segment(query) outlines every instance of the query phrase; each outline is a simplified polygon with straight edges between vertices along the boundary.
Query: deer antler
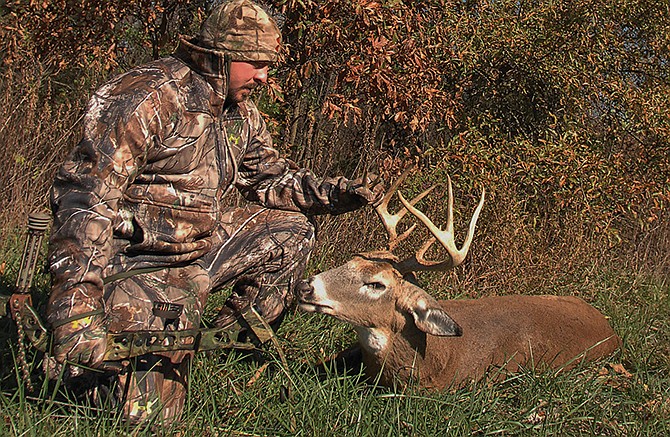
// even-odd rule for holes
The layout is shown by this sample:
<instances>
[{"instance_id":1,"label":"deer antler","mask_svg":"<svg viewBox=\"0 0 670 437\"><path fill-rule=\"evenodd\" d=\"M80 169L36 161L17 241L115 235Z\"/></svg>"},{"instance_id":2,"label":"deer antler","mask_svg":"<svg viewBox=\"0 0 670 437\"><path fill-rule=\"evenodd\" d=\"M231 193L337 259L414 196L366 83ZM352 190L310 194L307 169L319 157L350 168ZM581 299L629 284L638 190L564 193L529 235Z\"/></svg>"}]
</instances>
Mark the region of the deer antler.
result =
<instances>
[{"instance_id":1,"label":"deer antler","mask_svg":"<svg viewBox=\"0 0 670 437\"><path fill-rule=\"evenodd\" d=\"M398 264L397 269L403 274L419 270L442 271L455 267L461 264L466 256L473 238L477 220L484 203L485 197L485 190L482 190L481 198L470 221L468 233L461 249L457 248L454 238L453 213L453 193L451 180L448 176L448 198L447 225L446 230L441 230L424 214L413 206L416 200L409 202L398 192L399 199L407 210L427 226L433 236L418 250L414 256L402 261ZM428 250L436 240L443 246L449 255L449 259L441 261L432 261L426 260L424 256Z\"/></svg>"},{"instance_id":2,"label":"deer antler","mask_svg":"<svg viewBox=\"0 0 670 437\"><path fill-rule=\"evenodd\" d=\"M388 210L388 204L400 185L406 178L413 167L410 167L402 173L402 175L396 180L382 199L375 209L381 220L387 232L389 238L388 247L389 252L394 250L400 242L406 239L416 227L416 223L399 235L397 233L397 224L405 215L409 211L404 206L400 211L395 214L390 214ZM413 205L422 199L434 189L435 184L410 201L409 204Z\"/></svg>"}]
</instances>

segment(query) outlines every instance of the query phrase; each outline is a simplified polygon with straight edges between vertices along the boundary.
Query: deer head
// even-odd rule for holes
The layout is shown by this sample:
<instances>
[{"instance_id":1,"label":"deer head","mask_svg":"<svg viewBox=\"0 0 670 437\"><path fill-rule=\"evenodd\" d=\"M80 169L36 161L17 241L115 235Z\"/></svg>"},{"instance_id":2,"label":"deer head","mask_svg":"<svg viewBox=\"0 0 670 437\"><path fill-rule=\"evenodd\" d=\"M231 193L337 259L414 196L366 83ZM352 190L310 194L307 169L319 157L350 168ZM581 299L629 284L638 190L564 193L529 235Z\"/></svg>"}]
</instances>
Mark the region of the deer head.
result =
<instances>
[{"instance_id":1,"label":"deer head","mask_svg":"<svg viewBox=\"0 0 670 437\"><path fill-rule=\"evenodd\" d=\"M453 213L453 194L451 181L448 177L448 203L446 229L442 230L413 206L433 190L435 185L408 202L399 191L398 197L404 207L398 213L390 214L388 210L389 202L407 176L407 170L393 185L376 208L389 237L387 249L355 255L353 259L342 266L320 273L298 287L300 306L305 311L323 313L353 324L360 337L366 337L364 343L381 347L389 334L381 331L388 330L398 332L411 322L420 330L426 333L439 336L461 336L461 328L440 306L436 300L414 283L412 273L420 270L443 271L459 266L466 256L473 238L476 223L484 202L484 191L470 222L468 233L461 248L457 248L454 238ZM399 243L407 239L417 226L415 224L398 236L397 225L408 212L426 226L432 235L413 256L400 261L392 252ZM435 261L426 259L426 253L437 240L448 253L444 260Z\"/></svg>"}]
</instances>

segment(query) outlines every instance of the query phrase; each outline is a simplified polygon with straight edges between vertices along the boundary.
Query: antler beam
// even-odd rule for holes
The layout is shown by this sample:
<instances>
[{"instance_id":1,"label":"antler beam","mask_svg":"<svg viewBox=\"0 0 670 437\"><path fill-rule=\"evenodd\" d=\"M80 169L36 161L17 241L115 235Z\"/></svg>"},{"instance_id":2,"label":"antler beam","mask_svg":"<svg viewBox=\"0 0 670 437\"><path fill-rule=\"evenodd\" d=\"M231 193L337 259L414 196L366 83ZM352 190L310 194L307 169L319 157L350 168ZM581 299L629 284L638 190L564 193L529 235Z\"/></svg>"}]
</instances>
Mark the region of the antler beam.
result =
<instances>
[{"instance_id":1,"label":"antler beam","mask_svg":"<svg viewBox=\"0 0 670 437\"><path fill-rule=\"evenodd\" d=\"M395 214L390 214L388 210L389 202L399 187L409 174L413 167L409 167L390 188L375 209L381 220L385 228L389 238L388 247L388 251L392 251L397 247L399 243L406 239L416 227L416 223L399 235L397 233L397 225L409 210L405 207ZM435 188L435 184L421 193L408 203L412 206L429 194Z\"/></svg>"},{"instance_id":2,"label":"antler beam","mask_svg":"<svg viewBox=\"0 0 670 437\"><path fill-rule=\"evenodd\" d=\"M397 267L403 274L415 271L425 270L434 271L443 271L460 265L466 257L473 238L477 221L485 200L485 190L482 190L481 198L470 221L468 233L462 246L459 250L455 242L453 219L453 192L451 180L448 176L448 205L446 230L442 230L438 227L424 214L413 206L416 200L409 202L398 191L398 196L405 209L422 222L429 230L433 236L418 250L414 256L400 262ZM425 254L437 239L449 255L448 259L441 261L432 261L425 259Z\"/></svg>"}]
</instances>

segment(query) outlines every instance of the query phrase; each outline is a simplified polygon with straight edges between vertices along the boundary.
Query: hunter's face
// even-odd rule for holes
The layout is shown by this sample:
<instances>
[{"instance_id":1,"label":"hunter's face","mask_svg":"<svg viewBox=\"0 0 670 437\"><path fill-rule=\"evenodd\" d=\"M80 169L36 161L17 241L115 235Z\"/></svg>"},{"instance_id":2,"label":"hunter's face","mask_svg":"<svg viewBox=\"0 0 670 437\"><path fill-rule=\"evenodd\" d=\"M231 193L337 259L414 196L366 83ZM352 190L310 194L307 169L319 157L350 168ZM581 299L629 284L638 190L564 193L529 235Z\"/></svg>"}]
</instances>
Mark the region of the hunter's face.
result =
<instances>
[{"instance_id":1,"label":"hunter's face","mask_svg":"<svg viewBox=\"0 0 670 437\"><path fill-rule=\"evenodd\" d=\"M228 92L226 99L227 104L239 103L247 99L253 90L260 85L267 83L267 75L270 62L245 62L235 61L230 64Z\"/></svg>"}]
</instances>

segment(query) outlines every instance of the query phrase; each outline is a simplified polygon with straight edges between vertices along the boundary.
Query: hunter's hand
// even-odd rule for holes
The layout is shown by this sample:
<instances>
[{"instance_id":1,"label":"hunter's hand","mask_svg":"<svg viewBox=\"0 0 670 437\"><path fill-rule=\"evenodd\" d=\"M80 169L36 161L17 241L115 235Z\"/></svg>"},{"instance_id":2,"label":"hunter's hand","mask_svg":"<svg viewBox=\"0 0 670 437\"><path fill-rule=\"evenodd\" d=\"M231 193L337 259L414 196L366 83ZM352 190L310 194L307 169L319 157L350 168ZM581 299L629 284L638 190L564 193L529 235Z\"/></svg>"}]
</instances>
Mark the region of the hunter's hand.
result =
<instances>
[{"instance_id":1,"label":"hunter's hand","mask_svg":"<svg viewBox=\"0 0 670 437\"><path fill-rule=\"evenodd\" d=\"M350 182L348 189L349 192L364 200L363 204L369 204L375 206L381 201L385 193L385 187L382 179L377 174L368 174L363 178L358 178Z\"/></svg>"},{"instance_id":2,"label":"hunter's hand","mask_svg":"<svg viewBox=\"0 0 670 437\"><path fill-rule=\"evenodd\" d=\"M94 367L102 363L107 346L106 335L108 331L105 315L99 314L73 320L56 327L53 331L53 342L52 353L55 359L60 363L78 364L83 366Z\"/></svg>"}]
</instances>

